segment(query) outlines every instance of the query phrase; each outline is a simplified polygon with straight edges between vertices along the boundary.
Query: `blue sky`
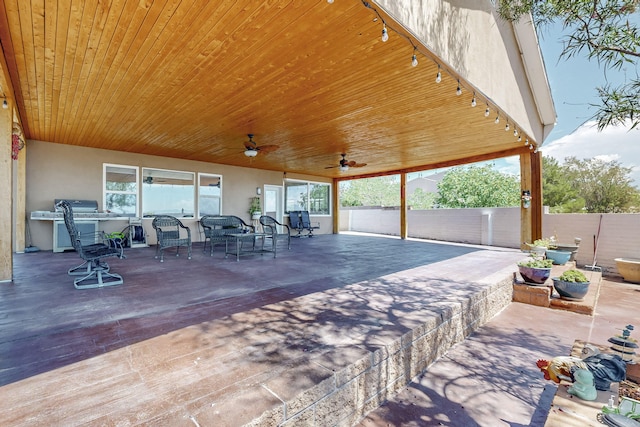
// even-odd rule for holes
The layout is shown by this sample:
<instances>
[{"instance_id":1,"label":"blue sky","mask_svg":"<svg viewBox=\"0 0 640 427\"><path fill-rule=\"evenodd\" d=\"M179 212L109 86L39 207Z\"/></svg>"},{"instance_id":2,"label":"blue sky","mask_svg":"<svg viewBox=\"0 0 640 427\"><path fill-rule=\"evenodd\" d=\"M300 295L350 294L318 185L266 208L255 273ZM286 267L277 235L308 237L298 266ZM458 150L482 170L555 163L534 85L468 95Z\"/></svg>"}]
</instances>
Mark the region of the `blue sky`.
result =
<instances>
[{"instance_id":1,"label":"blue sky","mask_svg":"<svg viewBox=\"0 0 640 427\"><path fill-rule=\"evenodd\" d=\"M622 82L624 75L636 76L639 70L633 64L624 66L619 72L612 70L603 70L597 62L589 61L584 56L567 59L558 59L562 50L561 35L561 27L557 25L539 30L539 40L555 105L557 117L556 125L541 147L543 155L555 158L561 162L567 157L574 156L583 159L598 157L607 161L616 160L624 166L634 168L631 175L636 186L640 188L640 130L631 130L627 127L611 127L599 132L594 122L590 120L596 110L590 104L598 103L596 87L608 84L616 85ZM515 159L516 167L519 160Z\"/></svg>"}]
</instances>

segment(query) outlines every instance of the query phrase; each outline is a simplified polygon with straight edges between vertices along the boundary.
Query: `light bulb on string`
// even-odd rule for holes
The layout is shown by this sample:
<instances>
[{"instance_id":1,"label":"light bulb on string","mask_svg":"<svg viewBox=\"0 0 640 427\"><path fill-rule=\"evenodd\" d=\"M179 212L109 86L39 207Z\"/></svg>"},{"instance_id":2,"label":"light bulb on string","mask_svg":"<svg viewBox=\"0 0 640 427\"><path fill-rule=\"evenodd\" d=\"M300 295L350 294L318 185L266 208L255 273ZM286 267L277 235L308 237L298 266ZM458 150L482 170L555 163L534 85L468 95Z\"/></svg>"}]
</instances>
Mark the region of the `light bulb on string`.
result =
<instances>
[{"instance_id":1,"label":"light bulb on string","mask_svg":"<svg viewBox=\"0 0 640 427\"><path fill-rule=\"evenodd\" d=\"M411 63L412 67L416 67L418 64L417 54L416 56L415 52L412 57L412 61Z\"/></svg>"},{"instance_id":2,"label":"light bulb on string","mask_svg":"<svg viewBox=\"0 0 640 427\"><path fill-rule=\"evenodd\" d=\"M2 104L2 108L4 109L8 109L8 103L6 99L4 99Z\"/></svg>"},{"instance_id":3,"label":"light bulb on string","mask_svg":"<svg viewBox=\"0 0 640 427\"><path fill-rule=\"evenodd\" d=\"M517 127L516 129L515 127L513 133L514 137L517 137L518 135Z\"/></svg>"},{"instance_id":4,"label":"light bulb on string","mask_svg":"<svg viewBox=\"0 0 640 427\"><path fill-rule=\"evenodd\" d=\"M440 83L442 78L440 69L440 65L438 65L438 70L435 81L436 83Z\"/></svg>"},{"instance_id":5,"label":"light bulb on string","mask_svg":"<svg viewBox=\"0 0 640 427\"><path fill-rule=\"evenodd\" d=\"M499 115L497 115L494 121L495 124L498 124L500 122Z\"/></svg>"},{"instance_id":6,"label":"light bulb on string","mask_svg":"<svg viewBox=\"0 0 640 427\"><path fill-rule=\"evenodd\" d=\"M529 142L528 137L525 141L525 146L529 145Z\"/></svg>"},{"instance_id":7,"label":"light bulb on string","mask_svg":"<svg viewBox=\"0 0 640 427\"><path fill-rule=\"evenodd\" d=\"M519 135L517 141L520 142L522 141L522 137L520 136Z\"/></svg>"},{"instance_id":8,"label":"light bulb on string","mask_svg":"<svg viewBox=\"0 0 640 427\"><path fill-rule=\"evenodd\" d=\"M382 34L381 38L382 42L384 42L388 41L389 37L389 36L388 32L386 28L386 24L383 24Z\"/></svg>"},{"instance_id":9,"label":"light bulb on string","mask_svg":"<svg viewBox=\"0 0 640 427\"><path fill-rule=\"evenodd\" d=\"M459 96L462 94L462 90L461 89L459 80L458 79L458 83L456 91L456 95Z\"/></svg>"},{"instance_id":10,"label":"light bulb on string","mask_svg":"<svg viewBox=\"0 0 640 427\"><path fill-rule=\"evenodd\" d=\"M505 126L505 131L509 131L510 127L509 123L507 122Z\"/></svg>"},{"instance_id":11,"label":"light bulb on string","mask_svg":"<svg viewBox=\"0 0 640 427\"><path fill-rule=\"evenodd\" d=\"M476 100L475 93L474 91L473 97L471 103L471 107L476 107L477 103Z\"/></svg>"},{"instance_id":12,"label":"light bulb on string","mask_svg":"<svg viewBox=\"0 0 640 427\"><path fill-rule=\"evenodd\" d=\"M490 114L490 110L488 104L485 110L484 115L486 117L488 117Z\"/></svg>"}]
</instances>

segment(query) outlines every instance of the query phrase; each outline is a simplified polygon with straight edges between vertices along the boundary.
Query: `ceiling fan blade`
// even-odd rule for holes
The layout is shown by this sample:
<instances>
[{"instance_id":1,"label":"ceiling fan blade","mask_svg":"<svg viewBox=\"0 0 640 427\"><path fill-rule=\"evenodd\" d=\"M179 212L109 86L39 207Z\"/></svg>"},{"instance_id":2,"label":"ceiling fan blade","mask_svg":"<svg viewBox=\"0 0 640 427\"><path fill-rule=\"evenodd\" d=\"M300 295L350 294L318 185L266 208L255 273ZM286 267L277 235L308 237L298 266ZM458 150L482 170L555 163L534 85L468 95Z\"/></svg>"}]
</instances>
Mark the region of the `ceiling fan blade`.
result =
<instances>
[{"instance_id":1,"label":"ceiling fan blade","mask_svg":"<svg viewBox=\"0 0 640 427\"><path fill-rule=\"evenodd\" d=\"M267 153L272 152L278 149L280 147L277 145L263 145L265 146L260 146L256 147L256 149L264 153Z\"/></svg>"},{"instance_id":2,"label":"ceiling fan blade","mask_svg":"<svg viewBox=\"0 0 640 427\"><path fill-rule=\"evenodd\" d=\"M325 167L325 169L328 169L340 167L341 166L329 166Z\"/></svg>"},{"instance_id":3,"label":"ceiling fan blade","mask_svg":"<svg viewBox=\"0 0 640 427\"><path fill-rule=\"evenodd\" d=\"M244 143L245 148L248 150L254 150L256 149L256 145L253 143L248 141Z\"/></svg>"},{"instance_id":4,"label":"ceiling fan blade","mask_svg":"<svg viewBox=\"0 0 640 427\"><path fill-rule=\"evenodd\" d=\"M359 167L363 167L367 165L366 163L361 164L353 162L353 164L349 164L350 167L359 168Z\"/></svg>"},{"instance_id":5,"label":"ceiling fan blade","mask_svg":"<svg viewBox=\"0 0 640 427\"><path fill-rule=\"evenodd\" d=\"M357 164L356 163L355 161L346 161L345 164L346 166L353 167Z\"/></svg>"}]
</instances>

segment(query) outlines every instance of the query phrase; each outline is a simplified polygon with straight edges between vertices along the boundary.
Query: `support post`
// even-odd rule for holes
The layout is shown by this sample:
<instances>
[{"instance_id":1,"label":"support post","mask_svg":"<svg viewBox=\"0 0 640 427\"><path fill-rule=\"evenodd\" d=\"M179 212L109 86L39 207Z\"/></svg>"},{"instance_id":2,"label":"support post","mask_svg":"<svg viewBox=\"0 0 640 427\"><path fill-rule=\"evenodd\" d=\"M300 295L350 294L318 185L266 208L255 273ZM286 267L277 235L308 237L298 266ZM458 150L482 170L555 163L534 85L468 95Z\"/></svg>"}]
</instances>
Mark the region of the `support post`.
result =
<instances>
[{"instance_id":1,"label":"support post","mask_svg":"<svg viewBox=\"0 0 640 427\"><path fill-rule=\"evenodd\" d=\"M543 194L542 193L542 158L540 152L530 152L520 154L521 186L521 202L520 206L521 218L521 239L520 244L522 249L528 249L526 243L532 243L533 241L542 237Z\"/></svg>"},{"instance_id":2,"label":"support post","mask_svg":"<svg viewBox=\"0 0 640 427\"><path fill-rule=\"evenodd\" d=\"M408 237L407 216L406 186L406 173L400 173L400 197L401 195L400 204L400 235L401 239L405 239Z\"/></svg>"}]
</instances>

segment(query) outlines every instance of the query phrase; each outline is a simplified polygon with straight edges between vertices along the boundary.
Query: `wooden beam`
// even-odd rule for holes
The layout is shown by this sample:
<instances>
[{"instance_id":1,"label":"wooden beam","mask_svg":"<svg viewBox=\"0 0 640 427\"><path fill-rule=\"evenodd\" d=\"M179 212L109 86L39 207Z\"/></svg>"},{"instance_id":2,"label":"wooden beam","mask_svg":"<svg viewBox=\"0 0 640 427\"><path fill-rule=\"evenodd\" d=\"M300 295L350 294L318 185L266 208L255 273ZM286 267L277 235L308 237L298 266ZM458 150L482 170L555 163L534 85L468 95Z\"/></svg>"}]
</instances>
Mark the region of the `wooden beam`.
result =
<instances>
[{"instance_id":1,"label":"wooden beam","mask_svg":"<svg viewBox=\"0 0 640 427\"><path fill-rule=\"evenodd\" d=\"M500 151L483 155L477 155L464 158L450 160L427 164L415 167L400 169L382 172L345 177L341 177L335 178L339 181L385 176L424 171L442 168L452 167L507 157L519 155L521 156L530 153L530 151L527 147L519 145L519 146L512 149Z\"/></svg>"},{"instance_id":2,"label":"wooden beam","mask_svg":"<svg viewBox=\"0 0 640 427\"><path fill-rule=\"evenodd\" d=\"M340 229L340 223L339 219L340 211L339 188L339 181L334 178L332 188L332 195L333 217L333 234L338 234Z\"/></svg>"},{"instance_id":3,"label":"wooden beam","mask_svg":"<svg viewBox=\"0 0 640 427\"><path fill-rule=\"evenodd\" d=\"M13 231L12 227L14 223L13 218L13 161L11 157L12 143L12 125L13 121L12 108L7 109L0 108L0 154L0 182L4 183L0 187L0 226L0 262L0 281L12 281ZM12 107L13 102L9 99L9 106Z\"/></svg>"},{"instance_id":4,"label":"wooden beam","mask_svg":"<svg viewBox=\"0 0 640 427\"><path fill-rule=\"evenodd\" d=\"M521 195L524 195L527 191L530 196L530 202L527 208L522 200L521 202L521 249L528 249L526 243L532 243L533 241L542 237L542 171L541 152L536 153L528 151L520 155L521 181Z\"/></svg>"}]
</instances>

